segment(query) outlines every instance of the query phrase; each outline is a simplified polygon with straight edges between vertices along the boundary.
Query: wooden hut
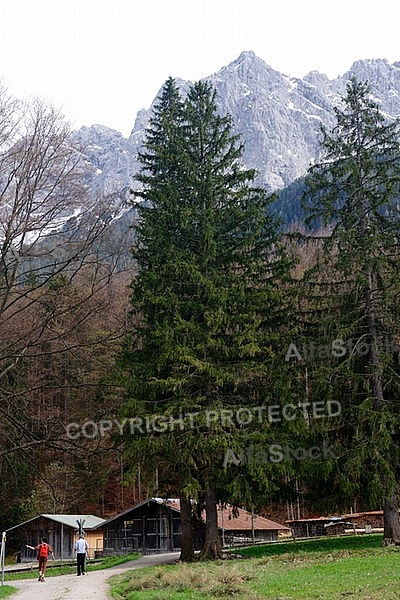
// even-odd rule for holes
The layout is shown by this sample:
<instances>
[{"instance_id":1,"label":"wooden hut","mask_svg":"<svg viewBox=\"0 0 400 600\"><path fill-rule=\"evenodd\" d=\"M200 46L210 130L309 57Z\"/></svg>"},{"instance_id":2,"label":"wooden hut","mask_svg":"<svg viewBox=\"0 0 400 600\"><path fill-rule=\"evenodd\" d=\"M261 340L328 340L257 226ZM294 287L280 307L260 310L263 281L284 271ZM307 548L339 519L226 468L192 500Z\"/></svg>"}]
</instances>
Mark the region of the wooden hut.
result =
<instances>
[{"instance_id":1,"label":"wooden hut","mask_svg":"<svg viewBox=\"0 0 400 600\"><path fill-rule=\"evenodd\" d=\"M360 533L383 532L383 510L377 511L371 511L356 513L351 513L340 516L330 517L323 516L314 518L308 518L286 521L292 531L293 537L298 538L302 538L318 536L347 534L352 533Z\"/></svg>"},{"instance_id":2,"label":"wooden hut","mask_svg":"<svg viewBox=\"0 0 400 600\"><path fill-rule=\"evenodd\" d=\"M26 548L26 544L33 546L39 544L42 537L46 537L53 550L57 560L72 559L74 555L74 547L79 531L79 522L83 523L83 528L89 548L89 556L94 557L95 553L101 551L103 547L103 538L101 526L105 519L92 515L82 515L42 514L7 530L7 539L13 547L21 547L19 558L20 562L30 562L36 559L36 552Z\"/></svg>"},{"instance_id":3,"label":"wooden hut","mask_svg":"<svg viewBox=\"0 0 400 600\"><path fill-rule=\"evenodd\" d=\"M328 535L336 531L336 533L344 533L343 520L341 517L328 517L322 516L320 517L291 520L285 521L290 527L294 538L303 538Z\"/></svg>"},{"instance_id":4,"label":"wooden hut","mask_svg":"<svg viewBox=\"0 0 400 600\"><path fill-rule=\"evenodd\" d=\"M103 555L114 555L127 554L133 551L140 551L145 554L152 554L179 551L181 542L181 525L180 512L173 502L166 503L153 499L149 499L110 518L102 524L103 538Z\"/></svg>"},{"instance_id":5,"label":"wooden hut","mask_svg":"<svg viewBox=\"0 0 400 600\"><path fill-rule=\"evenodd\" d=\"M351 527L352 525L354 533L381 533L384 529L384 515L383 510L377 510L375 511L370 511L347 514L343 516Z\"/></svg>"}]
</instances>

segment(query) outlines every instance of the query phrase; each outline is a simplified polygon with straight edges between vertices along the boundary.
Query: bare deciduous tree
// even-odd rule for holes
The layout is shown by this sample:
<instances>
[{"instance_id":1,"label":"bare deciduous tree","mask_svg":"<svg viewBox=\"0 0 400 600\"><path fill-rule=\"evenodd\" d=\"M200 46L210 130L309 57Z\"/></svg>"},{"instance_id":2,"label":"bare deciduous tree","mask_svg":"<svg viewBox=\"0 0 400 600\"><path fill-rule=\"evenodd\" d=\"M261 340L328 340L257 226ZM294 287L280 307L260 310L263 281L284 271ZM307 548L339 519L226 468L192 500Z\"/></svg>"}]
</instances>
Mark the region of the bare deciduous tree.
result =
<instances>
[{"instance_id":1,"label":"bare deciduous tree","mask_svg":"<svg viewBox=\"0 0 400 600\"><path fill-rule=\"evenodd\" d=\"M72 145L70 128L61 113L39 99L27 104L11 99L4 87L0 87L0 397L1 431L0 454L2 465L15 473L22 461L35 462L35 449L51 448L56 451L73 451L72 445L67 449L60 440L67 413L59 411L59 399L65 397L65 389L73 384L77 388L94 387L95 381L101 378L101 370L109 371L111 360L107 360L124 329L124 303L113 313L110 281L115 277L118 254L124 250L119 239L108 240L108 248L104 244L113 215L107 199L95 197L90 187L93 167L86 161L84 151ZM83 393L79 393L76 400L82 404ZM98 359L95 367L93 362L96 355Z\"/></svg>"}]
</instances>

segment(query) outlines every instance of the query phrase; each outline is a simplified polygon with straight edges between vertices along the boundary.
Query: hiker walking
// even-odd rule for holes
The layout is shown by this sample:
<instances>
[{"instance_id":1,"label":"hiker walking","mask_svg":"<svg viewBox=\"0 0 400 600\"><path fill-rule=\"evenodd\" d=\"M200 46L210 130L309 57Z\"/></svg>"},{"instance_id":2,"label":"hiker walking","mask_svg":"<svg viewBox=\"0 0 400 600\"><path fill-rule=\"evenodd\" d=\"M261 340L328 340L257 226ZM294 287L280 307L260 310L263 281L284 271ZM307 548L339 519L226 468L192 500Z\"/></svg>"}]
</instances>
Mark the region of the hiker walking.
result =
<instances>
[{"instance_id":1,"label":"hiker walking","mask_svg":"<svg viewBox=\"0 0 400 600\"><path fill-rule=\"evenodd\" d=\"M77 576L85 575L85 560L88 549L88 544L85 539L83 534L79 534L79 538L75 544L75 548L77 559Z\"/></svg>"},{"instance_id":2,"label":"hiker walking","mask_svg":"<svg viewBox=\"0 0 400 600\"><path fill-rule=\"evenodd\" d=\"M43 582L45 581L44 577L46 569L48 559L48 555L51 554L53 560L55 560L54 553L51 547L47 542L47 538L43 537L38 545L34 547L26 544L27 548L38 551L38 557L37 555L38 560L39 576L38 581Z\"/></svg>"}]
</instances>

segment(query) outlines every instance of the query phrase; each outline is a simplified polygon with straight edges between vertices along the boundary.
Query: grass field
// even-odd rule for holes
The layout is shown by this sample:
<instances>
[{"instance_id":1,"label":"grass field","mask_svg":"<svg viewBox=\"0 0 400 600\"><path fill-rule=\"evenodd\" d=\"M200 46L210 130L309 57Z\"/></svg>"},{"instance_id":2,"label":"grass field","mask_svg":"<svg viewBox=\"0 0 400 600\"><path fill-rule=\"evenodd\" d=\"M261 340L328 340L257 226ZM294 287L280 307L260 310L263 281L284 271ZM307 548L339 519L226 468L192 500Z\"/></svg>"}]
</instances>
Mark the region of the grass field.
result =
<instances>
[{"instance_id":1,"label":"grass field","mask_svg":"<svg viewBox=\"0 0 400 600\"><path fill-rule=\"evenodd\" d=\"M202 600L216 598L230 598L258 600L267 598L271 600L329 600L349 598L353 600L394 600L400 598L400 548L382 548L382 536L366 536L325 539L259 546L240 551L245 558L203 563L181 564L138 570L112 580L112 592L114 600Z\"/></svg>"}]
</instances>

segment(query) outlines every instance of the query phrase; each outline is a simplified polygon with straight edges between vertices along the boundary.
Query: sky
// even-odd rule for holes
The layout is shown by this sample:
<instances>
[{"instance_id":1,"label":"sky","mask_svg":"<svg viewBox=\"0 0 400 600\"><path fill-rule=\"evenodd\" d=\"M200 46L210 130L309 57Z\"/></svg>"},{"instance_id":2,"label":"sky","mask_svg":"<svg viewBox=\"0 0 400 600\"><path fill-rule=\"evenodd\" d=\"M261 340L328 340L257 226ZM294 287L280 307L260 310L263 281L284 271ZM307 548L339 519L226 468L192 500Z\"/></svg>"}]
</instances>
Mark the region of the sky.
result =
<instances>
[{"instance_id":1,"label":"sky","mask_svg":"<svg viewBox=\"0 0 400 600\"><path fill-rule=\"evenodd\" d=\"M357 59L383 58L392 63L400 60L400 0L176 0L0 0L0 80L13 96L29 99L38 96L59 108L70 122L73 129L97 123L113 128L127 136L133 127L138 110L149 107L165 80L170 76L194 81L214 73L236 59L243 50L252 50L274 69L290 76L303 77L312 70L317 70L333 78L344 74Z\"/></svg>"}]
</instances>

